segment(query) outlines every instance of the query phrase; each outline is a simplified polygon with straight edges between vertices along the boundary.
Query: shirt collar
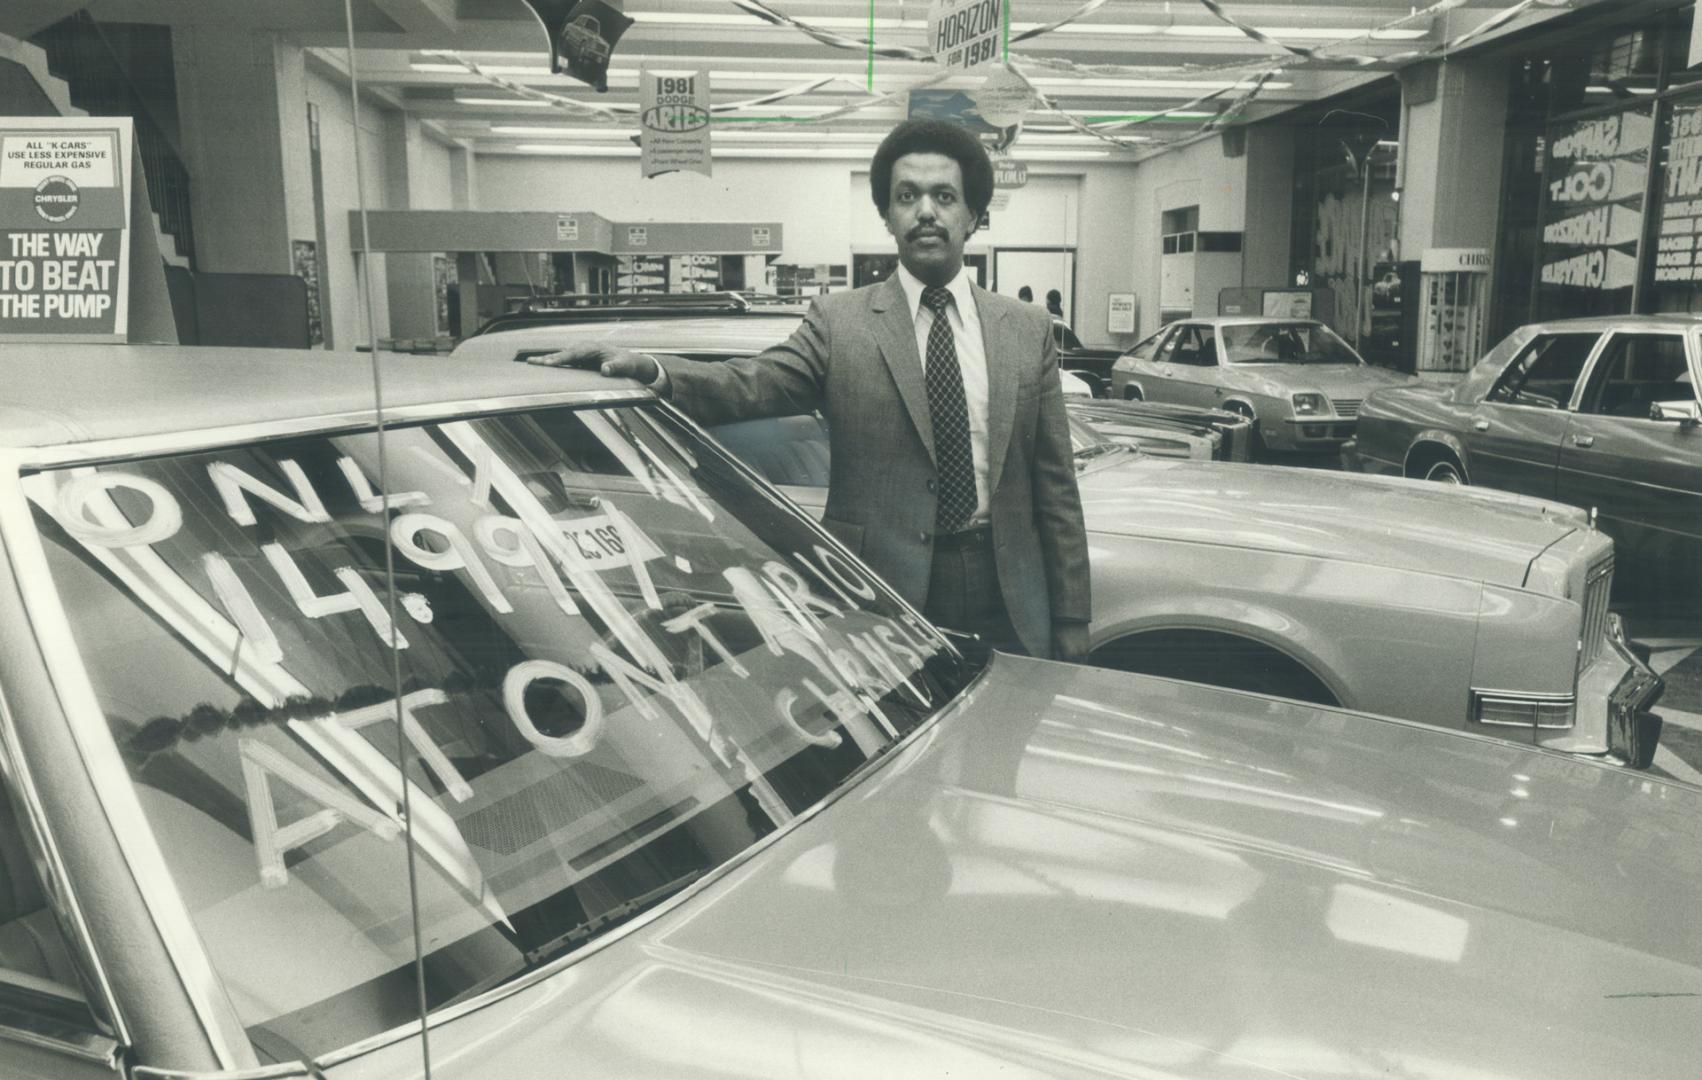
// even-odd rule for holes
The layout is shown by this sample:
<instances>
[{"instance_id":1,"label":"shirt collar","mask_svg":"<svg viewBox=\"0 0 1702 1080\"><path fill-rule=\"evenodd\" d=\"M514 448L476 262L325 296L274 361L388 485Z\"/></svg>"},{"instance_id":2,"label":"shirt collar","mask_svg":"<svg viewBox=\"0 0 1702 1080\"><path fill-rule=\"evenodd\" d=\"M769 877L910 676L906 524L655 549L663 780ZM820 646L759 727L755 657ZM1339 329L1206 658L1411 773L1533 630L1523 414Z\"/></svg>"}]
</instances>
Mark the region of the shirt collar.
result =
<instances>
[{"instance_id":1,"label":"shirt collar","mask_svg":"<svg viewBox=\"0 0 1702 1080\"><path fill-rule=\"evenodd\" d=\"M978 315L971 286L971 280L965 265L946 287L951 294L960 317L966 325ZM903 264L899 263L896 274L905 296L913 323L920 310L922 292L926 286L909 271Z\"/></svg>"}]
</instances>

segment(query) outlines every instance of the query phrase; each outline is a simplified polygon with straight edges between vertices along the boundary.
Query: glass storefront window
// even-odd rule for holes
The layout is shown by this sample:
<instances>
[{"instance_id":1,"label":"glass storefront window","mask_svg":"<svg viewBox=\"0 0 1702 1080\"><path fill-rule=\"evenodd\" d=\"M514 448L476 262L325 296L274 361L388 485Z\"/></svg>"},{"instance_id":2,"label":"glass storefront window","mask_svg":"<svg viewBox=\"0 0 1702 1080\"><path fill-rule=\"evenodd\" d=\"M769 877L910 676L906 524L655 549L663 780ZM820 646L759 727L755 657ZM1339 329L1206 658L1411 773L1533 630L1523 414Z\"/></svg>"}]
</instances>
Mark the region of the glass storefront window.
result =
<instances>
[{"instance_id":1,"label":"glass storefront window","mask_svg":"<svg viewBox=\"0 0 1702 1080\"><path fill-rule=\"evenodd\" d=\"M1617 112L1558 122L1549 127L1546 144L1543 227L1540 254L1538 315L1542 318L1631 312L1637 276L1654 121L1652 105L1644 104Z\"/></svg>"}]
</instances>

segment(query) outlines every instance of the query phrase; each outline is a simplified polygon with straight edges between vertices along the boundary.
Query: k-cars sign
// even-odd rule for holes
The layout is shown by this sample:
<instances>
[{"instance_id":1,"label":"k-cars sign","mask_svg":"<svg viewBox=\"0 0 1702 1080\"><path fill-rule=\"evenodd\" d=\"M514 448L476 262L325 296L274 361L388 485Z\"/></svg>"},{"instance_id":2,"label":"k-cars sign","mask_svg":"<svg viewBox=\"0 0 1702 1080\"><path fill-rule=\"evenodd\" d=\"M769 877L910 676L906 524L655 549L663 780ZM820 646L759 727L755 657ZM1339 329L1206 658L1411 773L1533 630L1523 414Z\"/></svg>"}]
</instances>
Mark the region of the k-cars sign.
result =
<instances>
[{"instance_id":1,"label":"k-cars sign","mask_svg":"<svg viewBox=\"0 0 1702 1080\"><path fill-rule=\"evenodd\" d=\"M645 71L641 77L640 136L642 173L646 178L669 172L691 171L711 176L710 147L709 73L702 71L686 74L661 74Z\"/></svg>"},{"instance_id":2,"label":"k-cars sign","mask_svg":"<svg viewBox=\"0 0 1702 1080\"><path fill-rule=\"evenodd\" d=\"M128 197L124 180L131 153L131 121L127 118L0 118L0 338L123 340L127 330L128 276Z\"/></svg>"}]
</instances>

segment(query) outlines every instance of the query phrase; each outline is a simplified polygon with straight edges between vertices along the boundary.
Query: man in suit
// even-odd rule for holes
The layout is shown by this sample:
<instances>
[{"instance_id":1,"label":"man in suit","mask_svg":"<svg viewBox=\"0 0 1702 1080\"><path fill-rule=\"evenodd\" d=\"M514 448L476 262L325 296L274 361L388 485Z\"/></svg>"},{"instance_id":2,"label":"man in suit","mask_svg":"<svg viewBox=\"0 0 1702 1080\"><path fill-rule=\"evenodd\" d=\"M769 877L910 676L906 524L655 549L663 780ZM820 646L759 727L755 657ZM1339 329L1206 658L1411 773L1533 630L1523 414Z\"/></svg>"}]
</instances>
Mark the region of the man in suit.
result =
<instances>
[{"instance_id":1,"label":"man in suit","mask_svg":"<svg viewBox=\"0 0 1702 1080\"><path fill-rule=\"evenodd\" d=\"M1090 607L1087 548L1050 318L1045 311L986 291L964 270L963 249L992 196L992 168L980 143L960 125L916 118L899 125L883 140L871 164L872 197L898 247L900 268L884 283L816 298L799 329L785 342L754 357L707 364L583 345L534 362L599 367L605 375L635 378L654 387L703 424L822 411L830 429L832 465L824 525L940 627L977 634L985 646L1076 661L1087 653Z\"/></svg>"}]
</instances>

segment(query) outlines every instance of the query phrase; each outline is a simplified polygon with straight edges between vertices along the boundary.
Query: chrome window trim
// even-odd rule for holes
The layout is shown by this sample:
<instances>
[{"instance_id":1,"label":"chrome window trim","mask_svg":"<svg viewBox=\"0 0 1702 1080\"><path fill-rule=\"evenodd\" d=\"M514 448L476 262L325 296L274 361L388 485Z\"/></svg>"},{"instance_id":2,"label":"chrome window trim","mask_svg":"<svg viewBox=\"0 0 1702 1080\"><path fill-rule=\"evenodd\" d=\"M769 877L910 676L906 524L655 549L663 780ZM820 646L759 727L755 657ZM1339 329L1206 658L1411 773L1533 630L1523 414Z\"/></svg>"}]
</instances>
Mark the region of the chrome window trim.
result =
<instances>
[{"instance_id":1,"label":"chrome window trim","mask_svg":"<svg viewBox=\"0 0 1702 1080\"><path fill-rule=\"evenodd\" d=\"M102 1066L119 1075L123 1046L111 1037L93 1032L64 1032L65 1024L43 1021L24 1008L0 1003L0 1042L10 1041Z\"/></svg>"},{"instance_id":2,"label":"chrome window trim","mask_svg":"<svg viewBox=\"0 0 1702 1080\"><path fill-rule=\"evenodd\" d=\"M1603 361L1615 338L1624 336L1635 337L1677 337L1684 345L1688 367L1691 363L1689 335L1678 329L1662 327L1614 327L1602 333L1596 348L1588 358L1576 384L1568 409L1572 414L1594 416L1606 415L1599 413L1582 413L1581 409L1583 396L1598 367Z\"/></svg>"},{"instance_id":3,"label":"chrome window trim","mask_svg":"<svg viewBox=\"0 0 1702 1080\"><path fill-rule=\"evenodd\" d=\"M150 1066L136 1066L131 1071L132 1080L290 1080L317 1076L306 1063L300 1062L285 1063L238 1070L202 1071L183 1071Z\"/></svg>"},{"instance_id":4,"label":"chrome window trim","mask_svg":"<svg viewBox=\"0 0 1702 1080\"><path fill-rule=\"evenodd\" d=\"M132 877L221 1068L229 1069L257 1064L243 1028L211 964L142 811L125 766L108 729L55 584L22 485L18 451L0 452L0 537L11 560L25 608L74 741Z\"/></svg>"},{"instance_id":5,"label":"chrome window trim","mask_svg":"<svg viewBox=\"0 0 1702 1080\"><path fill-rule=\"evenodd\" d=\"M1606 343L1615 331L1611 330L1570 330L1558 328L1549 330L1538 329L1529 340L1516 349L1513 355L1496 375L1481 397L1471 403L1473 407L1517 408L1546 413L1577 414L1583 390ZM1534 343L1543 337L1582 336L1593 333L1597 340L1586 356L1568 399L1558 409L1515 402L1493 400L1490 395L1494 393L1511 367L1530 350Z\"/></svg>"},{"instance_id":6,"label":"chrome window trim","mask_svg":"<svg viewBox=\"0 0 1702 1080\"><path fill-rule=\"evenodd\" d=\"M49 903L57 903L74 924L76 939L71 946L87 961L101 999L99 1007L113 1027L118 1041L125 1045L133 1044L133 1040L68 872L17 737L14 718L4 687L0 687L0 772L23 805L31 831L46 865L49 880L43 883Z\"/></svg>"},{"instance_id":7,"label":"chrome window trim","mask_svg":"<svg viewBox=\"0 0 1702 1080\"><path fill-rule=\"evenodd\" d=\"M328 434L374 427L377 416L371 409L306 417L298 417L158 435L136 436L26 448L0 448L0 459L11 462L15 470L81 465L175 453L191 453L241 443L309 434ZM656 400L648 389L624 389L563 391L492 398L473 398L413 405L387 406L384 411L386 426L477 414L487 415L555 405L605 405Z\"/></svg>"}]
</instances>

